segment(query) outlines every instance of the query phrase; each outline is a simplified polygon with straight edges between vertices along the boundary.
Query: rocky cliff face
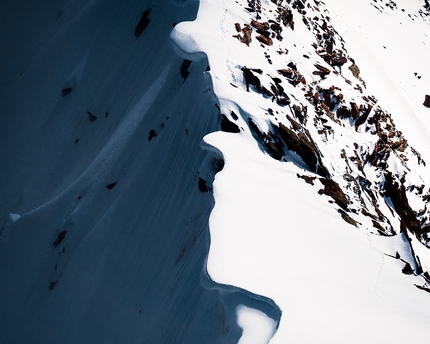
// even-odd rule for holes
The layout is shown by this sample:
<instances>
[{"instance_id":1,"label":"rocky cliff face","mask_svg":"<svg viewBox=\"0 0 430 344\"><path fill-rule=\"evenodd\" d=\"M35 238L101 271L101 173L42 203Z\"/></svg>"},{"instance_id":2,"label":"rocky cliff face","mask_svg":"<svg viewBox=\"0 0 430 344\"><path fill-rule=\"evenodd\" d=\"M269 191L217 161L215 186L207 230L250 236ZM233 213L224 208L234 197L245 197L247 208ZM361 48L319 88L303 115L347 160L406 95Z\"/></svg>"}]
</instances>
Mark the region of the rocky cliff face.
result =
<instances>
[{"instance_id":1,"label":"rocky cliff face","mask_svg":"<svg viewBox=\"0 0 430 344\"><path fill-rule=\"evenodd\" d=\"M371 233L388 236L403 233L414 236L426 247L430 246L428 204L430 188L426 181L426 163L419 151L410 145L390 114L378 103L377 96L368 93L357 62L349 53L342 37L331 24L330 11L322 1L238 1L228 9L234 12L239 8L241 22L223 21L223 32L230 45L240 53L230 54L227 64L231 74L231 82L217 78L218 69L213 72L215 87L223 90L219 106L221 116L255 138L262 149L275 159L282 161L291 161L292 154L306 170L320 176L327 190L328 179L345 201L339 203L339 198L326 191L320 193L330 195L339 206L341 213L346 212L345 219L352 219ZM385 4L371 4L379 11L394 10L398 6L393 2ZM412 16L425 21L429 18L428 14L423 7Z\"/></svg>"}]
</instances>

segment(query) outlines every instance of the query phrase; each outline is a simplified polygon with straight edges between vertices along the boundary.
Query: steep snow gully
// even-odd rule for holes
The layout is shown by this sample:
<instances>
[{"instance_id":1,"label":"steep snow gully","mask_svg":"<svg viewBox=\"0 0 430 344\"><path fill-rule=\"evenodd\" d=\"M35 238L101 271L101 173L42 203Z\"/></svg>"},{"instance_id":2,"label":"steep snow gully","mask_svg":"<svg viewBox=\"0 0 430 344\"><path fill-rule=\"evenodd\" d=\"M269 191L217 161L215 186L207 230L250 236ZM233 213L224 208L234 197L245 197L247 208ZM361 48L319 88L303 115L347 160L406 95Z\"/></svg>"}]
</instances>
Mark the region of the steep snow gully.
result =
<instances>
[{"instance_id":1,"label":"steep snow gully","mask_svg":"<svg viewBox=\"0 0 430 344\"><path fill-rule=\"evenodd\" d=\"M0 139L0 343L398 343L427 341L430 335L430 225L429 134L430 130L429 109L422 104L430 76L425 57L430 55L428 40L430 18L428 1L334 0L62 0L33 1L0 2Z\"/></svg>"}]
</instances>

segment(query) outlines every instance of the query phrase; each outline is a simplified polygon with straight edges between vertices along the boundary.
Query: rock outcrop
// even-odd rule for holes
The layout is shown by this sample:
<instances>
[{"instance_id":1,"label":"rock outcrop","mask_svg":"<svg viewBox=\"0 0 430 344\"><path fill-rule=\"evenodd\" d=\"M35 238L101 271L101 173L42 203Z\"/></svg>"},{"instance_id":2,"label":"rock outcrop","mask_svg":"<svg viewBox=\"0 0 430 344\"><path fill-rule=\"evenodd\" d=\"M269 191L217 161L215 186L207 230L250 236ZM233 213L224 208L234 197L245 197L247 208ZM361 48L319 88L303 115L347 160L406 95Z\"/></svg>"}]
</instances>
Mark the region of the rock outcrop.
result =
<instances>
[{"instance_id":1,"label":"rock outcrop","mask_svg":"<svg viewBox=\"0 0 430 344\"><path fill-rule=\"evenodd\" d=\"M430 95L426 95L425 98L423 105L429 108L430 108Z\"/></svg>"}]
</instances>

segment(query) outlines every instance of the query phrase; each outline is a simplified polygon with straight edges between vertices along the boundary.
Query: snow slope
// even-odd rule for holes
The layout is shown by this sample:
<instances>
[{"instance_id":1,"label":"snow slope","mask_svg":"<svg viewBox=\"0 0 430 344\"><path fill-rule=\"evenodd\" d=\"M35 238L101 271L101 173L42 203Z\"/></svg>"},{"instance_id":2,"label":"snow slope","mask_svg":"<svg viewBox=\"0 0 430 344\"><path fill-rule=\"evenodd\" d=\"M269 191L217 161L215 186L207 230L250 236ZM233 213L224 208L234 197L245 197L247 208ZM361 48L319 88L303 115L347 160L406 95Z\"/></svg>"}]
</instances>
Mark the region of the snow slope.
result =
<instances>
[{"instance_id":1,"label":"snow slope","mask_svg":"<svg viewBox=\"0 0 430 344\"><path fill-rule=\"evenodd\" d=\"M195 19L197 2L93 1L47 2L26 26L21 20L33 15L26 0L12 5L2 2L0 13L11 15L1 24L6 46L13 43L10 60L2 61L1 138L0 214L1 219L0 252L0 343L108 343L201 343L202 338L223 339L224 315L219 293L201 287L201 273L207 253L207 221L212 205L212 195L198 191L198 171L206 156L199 146L202 136L217 129L217 111L206 90L211 87L202 76L208 62L192 63L186 81L180 72L183 61L173 51L169 36L175 22ZM150 23L138 38L133 34L142 14L148 7ZM25 12L18 15L6 6L15 6ZM68 95L62 96L62 89L73 87ZM50 26L44 24L47 16L51 21ZM55 21L58 10L64 14ZM87 111L97 118L93 123ZM157 134L149 140L151 129Z\"/></svg>"},{"instance_id":2,"label":"snow slope","mask_svg":"<svg viewBox=\"0 0 430 344\"><path fill-rule=\"evenodd\" d=\"M215 206L210 219L211 243L207 266L210 277L222 285L231 285L270 299L282 312L278 329L270 343L306 343L315 342L341 343L425 341L429 334L428 264L430 256L427 248L428 198L415 191L418 184L428 191L428 151L427 110L423 105L426 84L417 81L429 77L424 58L429 53L424 37L429 31L428 15L419 1L396 13L411 21L399 30L398 18L381 6L370 13L368 1L351 3L351 7L337 1L329 1L326 8L321 1L237 1L233 4L222 1L202 1L196 21L178 25L172 35L185 54L201 50L207 54L221 113L230 120L229 133L213 133L204 138L204 147L225 159L225 168L216 175L214 186ZM376 45L388 44L397 56L376 55ZM304 138L300 143L316 148L310 154L297 147L294 135ZM402 49L414 52L417 63L405 64ZM414 30L420 32L412 44L399 38L409 37ZM379 34L374 25L368 23L386 24L387 30ZM239 320L247 312L238 307ZM331 196L330 205L320 194ZM331 8L337 19L330 22ZM357 64L364 67L355 75ZM249 343L266 342L248 339Z\"/></svg>"},{"instance_id":3,"label":"snow slope","mask_svg":"<svg viewBox=\"0 0 430 344\"><path fill-rule=\"evenodd\" d=\"M102 0L46 1L39 7L24 0L0 4L1 59L0 68L0 157L2 172L0 176L0 339L2 343L56 342L85 343L103 342L126 343L397 343L425 341L430 334L430 277L429 160L429 109L422 105L430 76L426 63L430 17L425 1L397 1L201 0L134 1Z\"/></svg>"}]
</instances>

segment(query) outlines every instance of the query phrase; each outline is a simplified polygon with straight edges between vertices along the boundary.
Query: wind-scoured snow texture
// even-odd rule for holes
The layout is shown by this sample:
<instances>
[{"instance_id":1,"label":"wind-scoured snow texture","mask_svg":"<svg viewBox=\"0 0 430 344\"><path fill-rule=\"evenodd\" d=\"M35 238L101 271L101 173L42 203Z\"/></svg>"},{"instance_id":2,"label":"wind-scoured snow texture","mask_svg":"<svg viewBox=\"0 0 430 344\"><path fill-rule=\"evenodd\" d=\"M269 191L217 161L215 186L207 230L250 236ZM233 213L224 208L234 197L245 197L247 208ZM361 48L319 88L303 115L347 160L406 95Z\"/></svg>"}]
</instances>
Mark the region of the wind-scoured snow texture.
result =
<instances>
[{"instance_id":1,"label":"wind-scoured snow texture","mask_svg":"<svg viewBox=\"0 0 430 344\"><path fill-rule=\"evenodd\" d=\"M172 49L170 32L179 21L195 19L198 3L193 1L106 1L43 2L47 7L32 7L28 1L2 2L0 6L2 46L0 110L0 222L0 343L196 343L223 342L225 316L218 291L204 289L200 284L202 268L207 254L207 224L212 205L212 195L200 192L198 172L207 155L199 147L202 136L217 129L218 113L207 91L211 86L203 77L208 62L192 63L187 69L187 80L180 74L184 61ZM146 26L137 38L134 32L144 12Z\"/></svg>"},{"instance_id":2,"label":"wind-scoured snow texture","mask_svg":"<svg viewBox=\"0 0 430 344\"><path fill-rule=\"evenodd\" d=\"M424 341L430 336L429 260L429 213L430 189L428 163L428 132L424 124L419 130L420 134L412 138L414 131L406 133L404 120L410 116L414 125L425 115L424 93L414 98L405 97L401 107L389 106L388 99L397 95L361 73L360 65L383 64L382 55L362 49L354 39L345 40L342 35L356 25L354 13L345 2L331 1L329 7L320 1L220 1L201 1L196 21L178 25L172 34L184 54L205 53L208 57L214 92L218 99L223 131L205 136L203 147L226 161L224 169L217 174L213 186L215 206L210 219L211 244L207 264L209 276L221 286L229 285L272 300L282 312L279 328L270 343L305 343L316 342L343 343ZM416 28L424 38L429 32L427 15L418 9L419 2L414 2L417 26L410 24L406 29L411 36ZM392 25L390 13L381 10L373 20L380 27ZM392 38L393 64L399 68L403 65L402 52ZM345 23L337 26L330 20L330 8L340 13L339 6L346 10L339 15ZM416 72L416 80L428 78L428 68ZM417 57L422 65L427 53ZM422 51L428 50L423 40ZM379 92L384 101L379 103Z\"/></svg>"}]
</instances>

